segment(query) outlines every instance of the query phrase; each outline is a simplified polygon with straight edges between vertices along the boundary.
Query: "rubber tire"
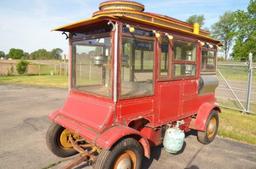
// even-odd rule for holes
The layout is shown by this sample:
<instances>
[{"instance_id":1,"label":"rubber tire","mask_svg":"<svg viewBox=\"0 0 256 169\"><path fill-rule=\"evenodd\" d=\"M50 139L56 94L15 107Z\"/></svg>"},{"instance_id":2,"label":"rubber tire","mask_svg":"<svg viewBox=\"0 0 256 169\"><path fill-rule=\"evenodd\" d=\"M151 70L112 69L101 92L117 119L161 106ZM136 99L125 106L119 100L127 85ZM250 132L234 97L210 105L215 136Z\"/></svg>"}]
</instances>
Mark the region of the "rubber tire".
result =
<instances>
[{"instance_id":1,"label":"rubber tire","mask_svg":"<svg viewBox=\"0 0 256 169\"><path fill-rule=\"evenodd\" d=\"M138 141L132 138L126 138L114 146L112 150L102 150L98 156L96 161L94 165L93 166L94 169L113 169L113 164L116 159L120 155L126 150L131 150L135 153L137 161L136 162L137 164L136 169L140 169L142 168L143 152L142 148Z\"/></svg>"},{"instance_id":2,"label":"rubber tire","mask_svg":"<svg viewBox=\"0 0 256 169\"><path fill-rule=\"evenodd\" d=\"M52 123L50 127L48 129L46 136L46 143L48 147L51 151L54 154L59 157L69 157L74 155L78 153L77 151L71 148L72 149L65 149L62 147L59 139L62 132L65 128L57 124L53 123Z\"/></svg>"},{"instance_id":3,"label":"rubber tire","mask_svg":"<svg viewBox=\"0 0 256 169\"><path fill-rule=\"evenodd\" d=\"M207 133L207 131L197 131L197 138L200 143L204 144L208 144L212 142L215 138L218 132L219 122L219 120L218 111L213 110L208 117L206 125L206 130L208 126L211 118L214 117L216 118L216 130L212 138L208 138Z\"/></svg>"}]
</instances>

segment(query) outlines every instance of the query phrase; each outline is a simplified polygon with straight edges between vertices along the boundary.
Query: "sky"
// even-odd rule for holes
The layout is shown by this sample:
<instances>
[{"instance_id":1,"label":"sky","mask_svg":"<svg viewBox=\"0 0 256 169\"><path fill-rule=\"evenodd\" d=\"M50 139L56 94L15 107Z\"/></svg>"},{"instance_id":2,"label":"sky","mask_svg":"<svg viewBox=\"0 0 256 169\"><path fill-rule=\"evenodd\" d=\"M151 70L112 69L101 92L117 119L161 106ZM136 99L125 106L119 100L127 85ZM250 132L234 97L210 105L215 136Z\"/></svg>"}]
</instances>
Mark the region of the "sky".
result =
<instances>
[{"instance_id":1,"label":"sky","mask_svg":"<svg viewBox=\"0 0 256 169\"><path fill-rule=\"evenodd\" d=\"M8 52L10 48L20 48L29 53L42 48L49 50L56 48L62 48L66 53L68 50L68 42L60 32L51 32L53 28L86 18L91 17L92 13L98 10L98 4L104 0L36 0L0 0L0 51ZM190 16L195 14L199 15L203 14L206 18L205 22L205 26L209 28L212 26L225 11L245 10L250 0L149 0L136 0L145 5L145 11L157 13L170 16L185 21Z\"/></svg>"}]
</instances>

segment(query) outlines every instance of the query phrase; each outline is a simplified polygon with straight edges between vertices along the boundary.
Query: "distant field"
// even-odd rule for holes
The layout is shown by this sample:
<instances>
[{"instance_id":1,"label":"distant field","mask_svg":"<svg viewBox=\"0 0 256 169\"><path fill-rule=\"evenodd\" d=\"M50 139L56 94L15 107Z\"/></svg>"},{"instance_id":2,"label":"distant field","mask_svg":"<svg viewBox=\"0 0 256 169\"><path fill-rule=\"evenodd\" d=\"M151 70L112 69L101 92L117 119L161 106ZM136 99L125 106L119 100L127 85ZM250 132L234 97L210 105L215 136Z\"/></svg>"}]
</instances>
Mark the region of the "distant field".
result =
<instances>
[{"instance_id":1,"label":"distant field","mask_svg":"<svg viewBox=\"0 0 256 169\"><path fill-rule=\"evenodd\" d=\"M218 68L222 74L225 78L227 80L233 80L244 81L248 81L248 71L247 67L233 66L227 67L229 66L218 66ZM254 69L253 76L253 81L256 82L256 69Z\"/></svg>"},{"instance_id":2,"label":"distant field","mask_svg":"<svg viewBox=\"0 0 256 169\"><path fill-rule=\"evenodd\" d=\"M41 76L0 76L0 84L21 84L26 85L41 86L52 87L67 88L68 86L68 77L66 76L55 76L47 75L43 75Z\"/></svg>"}]
</instances>

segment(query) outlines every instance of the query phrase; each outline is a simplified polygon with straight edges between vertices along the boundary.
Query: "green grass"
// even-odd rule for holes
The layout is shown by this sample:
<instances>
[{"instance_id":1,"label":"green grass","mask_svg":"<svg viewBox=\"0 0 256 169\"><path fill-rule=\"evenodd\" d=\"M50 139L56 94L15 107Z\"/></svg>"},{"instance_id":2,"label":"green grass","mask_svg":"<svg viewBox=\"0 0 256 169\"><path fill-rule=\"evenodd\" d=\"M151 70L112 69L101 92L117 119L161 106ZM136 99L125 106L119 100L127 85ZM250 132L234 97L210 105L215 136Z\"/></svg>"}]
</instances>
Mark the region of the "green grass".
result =
<instances>
[{"instance_id":1,"label":"green grass","mask_svg":"<svg viewBox=\"0 0 256 169\"><path fill-rule=\"evenodd\" d=\"M41 86L52 87L67 88L68 86L68 77L66 76L53 76L49 75L35 76L29 76L25 75L23 76L0 76L0 84L21 84L26 85Z\"/></svg>"},{"instance_id":2,"label":"green grass","mask_svg":"<svg viewBox=\"0 0 256 169\"><path fill-rule=\"evenodd\" d=\"M256 144L256 115L252 115L242 114L239 112L227 109L223 109L221 115L220 113L220 118L219 135L223 137L234 139L239 141L251 144Z\"/></svg>"}]
</instances>

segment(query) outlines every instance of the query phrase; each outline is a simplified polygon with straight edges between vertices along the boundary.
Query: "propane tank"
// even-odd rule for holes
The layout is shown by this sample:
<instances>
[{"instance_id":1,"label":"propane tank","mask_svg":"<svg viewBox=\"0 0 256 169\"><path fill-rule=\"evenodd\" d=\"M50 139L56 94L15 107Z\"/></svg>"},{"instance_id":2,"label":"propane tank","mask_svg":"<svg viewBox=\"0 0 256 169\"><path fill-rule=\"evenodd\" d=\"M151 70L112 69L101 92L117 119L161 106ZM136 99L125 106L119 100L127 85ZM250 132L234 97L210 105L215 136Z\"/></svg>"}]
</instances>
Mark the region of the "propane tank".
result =
<instances>
[{"instance_id":1,"label":"propane tank","mask_svg":"<svg viewBox=\"0 0 256 169\"><path fill-rule=\"evenodd\" d=\"M175 154L177 153L182 149L184 141L185 136L184 131L180 130L179 125L185 123L182 121L178 121L175 127L169 128L166 130L163 143L164 147L167 152Z\"/></svg>"}]
</instances>

